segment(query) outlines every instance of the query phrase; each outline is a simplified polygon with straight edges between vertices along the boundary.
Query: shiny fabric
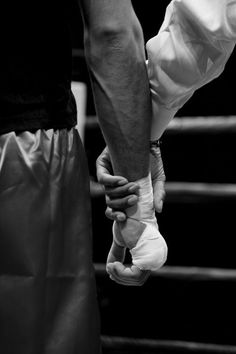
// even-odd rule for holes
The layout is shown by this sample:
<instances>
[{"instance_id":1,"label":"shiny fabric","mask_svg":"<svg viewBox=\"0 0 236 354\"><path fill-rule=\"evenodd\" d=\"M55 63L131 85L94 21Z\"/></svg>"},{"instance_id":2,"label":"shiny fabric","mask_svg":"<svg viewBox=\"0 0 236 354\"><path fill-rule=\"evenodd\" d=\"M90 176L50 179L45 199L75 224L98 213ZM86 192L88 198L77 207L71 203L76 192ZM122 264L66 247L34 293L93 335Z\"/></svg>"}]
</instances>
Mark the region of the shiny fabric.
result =
<instances>
[{"instance_id":1,"label":"shiny fabric","mask_svg":"<svg viewBox=\"0 0 236 354\"><path fill-rule=\"evenodd\" d=\"M152 95L153 109L153 113L154 117L152 130L153 138L159 138L168 123L193 94L199 88L216 78L222 73L227 62L235 46L236 40L236 0L172 0L166 10L164 21L157 35L149 40L146 45L148 57L147 65Z\"/></svg>"},{"instance_id":2,"label":"shiny fabric","mask_svg":"<svg viewBox=\"0 0 236 354\"><path fill-rule=\"evenodd\" d=\"M91 250L89 183L86 158L77 131L64 129L55 131L51 130L39 130L34 133L24 132L17 134L13 132L0 136L0 352L4 354L95 354L100 353L99 334L99 325Z\"/></svg>"}]
</instances>

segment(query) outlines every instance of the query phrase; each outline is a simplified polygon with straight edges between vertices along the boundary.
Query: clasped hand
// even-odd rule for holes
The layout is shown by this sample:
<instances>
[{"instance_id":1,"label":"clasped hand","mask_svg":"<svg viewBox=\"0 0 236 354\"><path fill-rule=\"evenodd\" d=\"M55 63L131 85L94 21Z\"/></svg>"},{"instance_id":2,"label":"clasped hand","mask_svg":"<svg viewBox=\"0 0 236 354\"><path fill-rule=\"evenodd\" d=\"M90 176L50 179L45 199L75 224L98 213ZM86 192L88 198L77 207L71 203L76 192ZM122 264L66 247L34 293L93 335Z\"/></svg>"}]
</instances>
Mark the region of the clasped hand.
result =
<instances>
[{"instance_id":1,"label":"clasped hand","mask_svg":"<svg viewBox=\"0 0 236 354\"><path fill-rule=\"evenodd\" d=\"M140 286L146 281L150 274L150 270L142 269L133 264L129 266L123 265L127 249L132 250L137 244L146 227L146 224L126 216L126 209L134 208L138 201L139 185L134 182L130 182L125 178L121 176L113 176L112 168L108 149L106 147L97 160L97 174L98 182L104 186L107 206L106 215L109 219L114 220L113 229L113 242L107 260L107 271L111 279L120 284L125 285ZM154 197L154 204L157 212L161 212L165 194L164 189L164 184L165 178L162 161L160 152L159 156L151 157L152 182Z\"/></svg>"}]
</instances>

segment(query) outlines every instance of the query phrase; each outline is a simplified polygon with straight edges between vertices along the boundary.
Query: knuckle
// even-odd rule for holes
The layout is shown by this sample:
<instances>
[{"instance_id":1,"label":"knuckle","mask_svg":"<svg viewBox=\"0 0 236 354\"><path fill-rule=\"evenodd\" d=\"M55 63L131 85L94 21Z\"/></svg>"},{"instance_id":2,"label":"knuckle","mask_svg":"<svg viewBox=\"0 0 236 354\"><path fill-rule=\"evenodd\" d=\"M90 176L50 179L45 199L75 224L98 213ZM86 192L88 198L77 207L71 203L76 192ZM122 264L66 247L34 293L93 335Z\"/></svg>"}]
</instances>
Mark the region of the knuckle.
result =
<instances>
[{"instance_id":1,"label":"knuckle","mask_svg":"<svg viewBox=\"0 0 236 354\"><path fill-rule=\"evenodd\" d=\"M114 218L112 214L105 212L105 216L109 219L112 220L114 220Z\"/></svg>"},{"instance_id":2,"label":"knuckle","mask_svg":"<svg viewBox=\"0 0 236 354\"><path fill-rule=\"evenodd\" d=\"M106 216L108 216L112 215L112 210L110 208L106 208L105 212Z\"/></svg>"},{"instance_id":3,"label":"knuckle","mask_svg":"<svg viewBox=\"0 0 236 354\"><path fill-rule=\"evenodd\" d=\"M144 281L140 281L138 284L139 288L140 287L144 285Z\"/></svg>"},{"instance_id":4,"label":"knuckle","mask_svg":"<svg viewBox=\"0 0 236 354\"><path fill-rule=\"evenodd\" d=\"M114 201L113 201L109 198L107 197L106 203L108 207L110 207L112 210L114 207L114 203L115 205Z\"/></svg>"},{"instance_id":5,"label":"knuckle","mask_svg":"<svg viewBox=\"0 0 236 354\"><path fill-rule=\"evenodd\" d=\"M110 199L108 195L106 193L105 196L105 200L106 204L109 203Z\"/></svg>"},{"instance_id":6,"label":"knuckle","mask_svg":"<svg viewBox=\"0 0 236 354\"><path fill-rule=\"evenodd\" d=\"M112 197L112 193L110 189L106 187L105 186L105 190L106 196L110 199Z\"/></svg>"}]
</instances>

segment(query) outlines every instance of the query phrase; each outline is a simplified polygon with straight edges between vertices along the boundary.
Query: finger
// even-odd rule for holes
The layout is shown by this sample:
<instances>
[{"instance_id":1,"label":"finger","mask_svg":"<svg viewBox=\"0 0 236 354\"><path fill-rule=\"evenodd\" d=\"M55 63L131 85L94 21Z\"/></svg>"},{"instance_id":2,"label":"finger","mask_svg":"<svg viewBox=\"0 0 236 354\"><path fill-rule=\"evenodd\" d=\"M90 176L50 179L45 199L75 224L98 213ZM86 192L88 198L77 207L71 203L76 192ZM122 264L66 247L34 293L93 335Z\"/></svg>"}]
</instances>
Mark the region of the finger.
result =
<instances>
[{"instance_id":1,"label":"finger","mask_svg":"<svg viewBox=\"0 0 236 354\"><path fill-rule=\"evenodd\" d=\"M112 280L118 284L120 285L127 286L140 286L143 284L138 284L128 283L128 282L121 279L117 278L111 274L108 273L111 280Z\"/></svg>"},{"instance_id":2,"label":"finger","mask_svg":"<svg viewBox=\"0 0 236 354\"><path fill-rule=\"evenodd\" d=\"M104 154L104 150L101 155L97 158L96 163L96 169L98 182L99 181L101 177L102 178L104 174L107 175L112 175L112 166L108 155Z\"/></svg>"},{"instance_id":3,"label":"finger","mask_svg":"<svg viewBox=\"0 0 236 354\"><path fill-rule=\"evenodd\" d=\"M155 156L151 154L150 157L151 175L154 180L165 181L166 178L165 175L161 153L160 148L156 150Z\"/></svg>"},{"instance_id":4,"label":"finger","mask_svg":"<svg viewBox=\"0 0 236 354\"><path fill-rule=\"evenodd\" d=\"M111 220L119 222L121 222L125 221L127 217L126 214L120 211L116 211L111 209L112 208L107 207L106 211L105 212L106 217Z\"/></svg>"},{"instance_id":5,"label":"finger","mask_svg":"<svg viewBox=\"0 0 236 354\"><path fill-rule=\"evenodd\" d=\"M105 186L105 192L111 199L115 198L119 198L123 197L128 196L131 194L135 194L138 192L139 188L140 187L136 184L132 182L126 184L125 185L116 187L117 186Z\"/></svg>"},{"instance_id":6,"label":"finger","mask_svg":"<svg viewBox=\"0 0 236 354\"><path fill-rule=\"evenodd\" d=\"M150 271L142 270L135 266L134 265L130 266L126 266L119 262L115 262L113 263L107 264L108 273L109 273L112 279L113 280L120 284L128 286L139 286L143 285L149 276L150 275Z\"/></svg>"},{"instance_id":7,"label":"finger","mask_svg":"<svg viewBox=\"0 0 236 354\"><path fill-rule=\"evenodd\" d=\"M156 212L161 213L163 208L163 204L165 197L166 193L165 192L165 182L163 181L157 181L153 184L154 200L154 205Z\"/></svg>"},{"instance_id":8,"label":"finger","mask_svg":"<svg viewBox=\"0 0 236 354\"><path fill-rule=\"evenodd\" d=\"M125 178L121 176L114 176L109 173L105 168L99 167L101 168L97 169L97 181L105 186L112 187L117 187L128 183L128 180Z\"/></svg>"},{"instance_id":9,"label":"finger","mask_svg":"<svg viewBox=\"0 0 236 354\"><path fill-rule=\"evenodd\" d=\"M139 279L140 285L143 285L149 277L151 273L151 271L149 270L143 270L134 265L132 265L131 268L131 270L133 274L134 279Z\"/></svg>"},{"instance_id":10,"label":"finger","mask_svg":"<svg viewBox=\"0 0 236 354\"><path fill-rule=\"evenodd\" d=\"M136 204L138 200L138 197L135 195L131 195L123 198L111 199L106 195L106 202L107 206L114 210L122 211L123 210L127 209L127 208Z\"/></svg>"},{"instance_id":11,"label":"finger","mask_svg":"<svg viewBox=\"0 0 236 354\"><path fill-rule=\"evenodd\" d=\"M139 282L134 282L131 277L130 280L127 276L130 272L128 267L125 267L122 263L118 262L113 262L115 263L108 263L106 268L109 275L112 280L119 284L129 286L133 286L137 284ZM116 267L118 269L118 273L116 269Z\"/></svg>"},{"instance_id":12,"label":"finger","mask_svg":"<svg viewBox=\"0 0 236 354\"><path fill-rule=\"evenodd\" d=\"M123 263L125 258L126 248L120 245L119 245L113 240L110 250L108 254L107 260L107 264L112 264L115 262L119 262Z\"/></svg>"},{"instance_id":13,"label":"finger","mask_svg":"<svg viewBox=\"0 0 236 354\"><path fill-rule=\"evenodd\" d=\"M105 148L101 155L97 158L96 162L96 166L97 178L98 182L105 185L117 186L122 185L128 182L127 179L121 176L113 176L112 167L108 150Z\"/></svg>"}]
</instances>

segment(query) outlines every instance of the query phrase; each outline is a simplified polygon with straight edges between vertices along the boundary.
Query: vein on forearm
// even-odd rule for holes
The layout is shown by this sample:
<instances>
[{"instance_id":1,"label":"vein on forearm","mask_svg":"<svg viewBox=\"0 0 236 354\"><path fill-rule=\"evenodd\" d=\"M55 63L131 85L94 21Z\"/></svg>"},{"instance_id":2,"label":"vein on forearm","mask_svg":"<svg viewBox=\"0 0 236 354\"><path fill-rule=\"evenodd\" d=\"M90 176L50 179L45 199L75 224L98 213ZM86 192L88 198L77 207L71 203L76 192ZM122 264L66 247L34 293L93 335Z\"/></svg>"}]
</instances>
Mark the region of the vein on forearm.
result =
<instances>
[{"instance_id":1,"label":"vein on forearm","mask_svg":"<svg viewBox=\"0 0 236 354\"><path fill-rule=\"evenodd\" d=\"M133 39L129 40L125 39L125 44L115 38L115 39L104 45L100 46L89 55L90 61L89 65L97 113L103 134L110 151L115 173L126 177L130 179L137 179L147 175L149 168L149 164L148 143L150 135L151 112L150 93L146 69L144 54L140 48Z\"/></svg>"}]
</instances>

